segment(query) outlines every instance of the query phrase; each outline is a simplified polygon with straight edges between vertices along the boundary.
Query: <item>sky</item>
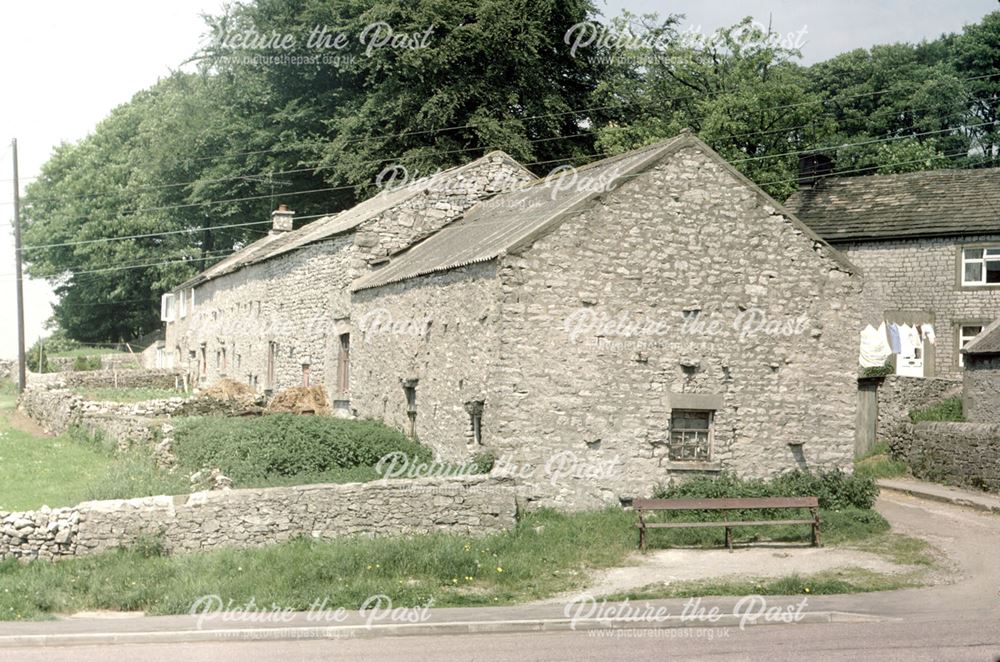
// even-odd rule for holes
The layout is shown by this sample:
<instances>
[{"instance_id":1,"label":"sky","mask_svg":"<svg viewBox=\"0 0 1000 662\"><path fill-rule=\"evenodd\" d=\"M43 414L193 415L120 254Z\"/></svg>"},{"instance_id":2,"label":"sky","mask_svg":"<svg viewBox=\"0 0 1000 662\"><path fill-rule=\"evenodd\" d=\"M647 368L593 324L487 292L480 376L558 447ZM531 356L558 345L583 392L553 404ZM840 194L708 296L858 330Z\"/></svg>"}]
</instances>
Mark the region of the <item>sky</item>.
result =
<instances>
[{"instance_id":1,"label":"sky","mask_svg":"<svg viewBox=\"0 0 1000 662\"><path fill-rule=\"evenodd\" d=\"M10 138L18 138L22 187L37 173L57 144L83 139L108 112L181 65L198 47L205 29L201 15L218 13L224 0L90 0L50 0L43 2L0 2L0 26L6 28L0 42L0 87L9 101L0 105L0 289L0 358L17 356L13 238L9 229L12 216L12 178ZM750 15L782 34L802 34L802 63L809 64L855 48L866 48L878 43L932 39L943 33L955 32L1000 7L996 0L841 0L824 2L779 0L595 0L605 18L627 10L634 13L684 14L683 28L707 34ZM27 345L44 334L43 325L51 314L52 290L46 282L25 280Z\"/></svg>"}]
</instances>

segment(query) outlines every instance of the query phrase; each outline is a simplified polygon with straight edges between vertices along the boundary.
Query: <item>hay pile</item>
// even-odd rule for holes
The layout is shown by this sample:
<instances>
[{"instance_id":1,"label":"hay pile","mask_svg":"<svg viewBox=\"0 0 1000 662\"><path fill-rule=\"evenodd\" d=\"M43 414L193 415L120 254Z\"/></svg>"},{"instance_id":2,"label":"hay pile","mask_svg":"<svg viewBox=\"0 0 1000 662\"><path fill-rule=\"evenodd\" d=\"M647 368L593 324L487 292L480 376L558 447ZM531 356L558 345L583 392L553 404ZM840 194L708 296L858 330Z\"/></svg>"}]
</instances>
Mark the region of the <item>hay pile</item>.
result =
<instances>
[{"instance_id":1,"label":"hay pile","mask_svg":"<svg viewBox=\"0 0 1000 662\"><path fill-rule=\"evenodd\" d=\"M326 415L330 414L330 408L325 391L322 386L313 386L309 387L293 387L277 393L266 407L265 412L269 414L282 413Z\"/></svg>"}]
</instances>

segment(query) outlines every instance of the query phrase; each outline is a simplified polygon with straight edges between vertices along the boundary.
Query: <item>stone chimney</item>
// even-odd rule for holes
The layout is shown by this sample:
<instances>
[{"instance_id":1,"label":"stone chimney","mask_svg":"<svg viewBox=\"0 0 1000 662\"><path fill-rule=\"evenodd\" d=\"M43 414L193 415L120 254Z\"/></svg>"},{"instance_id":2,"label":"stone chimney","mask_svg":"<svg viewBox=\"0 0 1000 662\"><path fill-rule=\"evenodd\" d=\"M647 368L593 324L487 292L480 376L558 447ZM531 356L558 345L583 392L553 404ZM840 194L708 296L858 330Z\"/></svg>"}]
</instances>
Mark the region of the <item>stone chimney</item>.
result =
<instances>
[{"instance_id":1,"label":"stone chimney","mask_svg":"<svg viewBox=\"0 0 1000 662\"><path fill-rule=\"evenodd\" d=\"M808 188L813 187L820 179L833 173L834 169L834 160L829 156L820 152L813 151L800 154L799 159L799 166L798 183L800 188Z\"/></svg>"},{"instance_id":2,"label":"stone chimney","mask_svg":"<svg viewBox=\"0 0 1000 662\"><path fill-rule=\"evenodd\" d=\"M287 204L280 204L277 209L273 211L271 215L272 223L272 228L269 234L274 234L292 231L295 212L288 209Z\"/></svg>"}]
</instances>

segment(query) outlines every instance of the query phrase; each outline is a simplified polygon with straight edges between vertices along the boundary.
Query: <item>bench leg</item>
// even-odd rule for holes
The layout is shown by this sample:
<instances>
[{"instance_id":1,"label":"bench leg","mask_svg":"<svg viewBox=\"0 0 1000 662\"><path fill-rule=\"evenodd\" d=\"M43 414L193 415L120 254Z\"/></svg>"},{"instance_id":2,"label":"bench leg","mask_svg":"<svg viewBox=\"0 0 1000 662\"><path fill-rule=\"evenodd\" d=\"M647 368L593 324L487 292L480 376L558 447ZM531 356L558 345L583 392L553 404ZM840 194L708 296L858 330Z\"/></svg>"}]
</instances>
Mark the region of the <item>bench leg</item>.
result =
<instances>
[{"instance_id":1,"label":"bench leg","mask_svg":"<svg viewBox=\"0 0 1000 662\"><path fill-rule=\"evenodd\" d=\"M813 546L817 547L821 547L820 531L820 527L818 513L815 511L812 512L813 517L812 532L812 542Z\"/></svg>"},{"instance_id":2,"label":"bench leg","mask_svg":"<svg viewBox=\"0 0 1000 662\"><path fill-rule=\"evenodd\" d=\"M639 546L641 551L645 554L646 548L646 544L645 535L646 531L644 526L639 526Z\"/></svg>"},{"instance_id":3,"label":"bench leg","mask_svg":"<svg viewBox=\"0 0 1000 662\"><path fill-rule=\"evenodd\" d=\"M726 526L725 528L725 532L726 546L731 553L733 550L733 546L732 531L731 527Z\"/></svg>"}]
</instances>

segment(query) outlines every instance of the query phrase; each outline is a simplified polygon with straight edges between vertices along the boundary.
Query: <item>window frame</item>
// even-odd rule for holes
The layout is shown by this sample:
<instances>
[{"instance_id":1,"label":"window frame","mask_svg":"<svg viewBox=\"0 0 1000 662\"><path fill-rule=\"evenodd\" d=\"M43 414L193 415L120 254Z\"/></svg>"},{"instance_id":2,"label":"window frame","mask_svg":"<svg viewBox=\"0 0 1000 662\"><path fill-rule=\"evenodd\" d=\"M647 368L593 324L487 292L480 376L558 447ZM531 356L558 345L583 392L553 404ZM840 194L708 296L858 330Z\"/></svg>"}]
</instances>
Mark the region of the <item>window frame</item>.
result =
<instances>
[{"instance_id":1,"label":"window frame","mask_svg":"<svg viewBox=\"0 0 1000 662\"><path fill-rule=\"evenodd\" d=\"M705 408L683 407L670 409L670 422L667 434L667 460L672 463L709 463L713 462L714 448L715 424L717 410ZM675 432L683 432L706 433L706 453L704 458L675 456L674 450L674 436ZM675 418L683 414L707 414L707 428L677 428L675 424Z\"/></svg>"},{"instance_id":2,"label":"window frame","mask_svg":"<svg viewBox=\"0 0 1000 662\"><path fill-rule=\"evenodd\" d=\"M964 357L961 351L964 347L963 338L967 338L969 342L980 334L966 337L963 333L964 329L970 327L980 327L979 334L989 323L988 321L968 320L956 321L956 363L959 368L964 368Z\"/></svg>"},{"instance_id":3,"label":"window frame","mask_svg":"<svg viewBox=\"0 0 1000 662\"><path fill-rule=\"evenodd\" d=\"M957 246L957 284L959 289L968 290L1000 289L1000 282L987 282L987 262L1000 262L1000 242L982 242L978 243ZM982 273L980 281L972 282L966 280L966 265L971 263L981 264ZM966 251L982 251L979 258L966 258ZM993 251L995 255L987 255L987 251Z\"/></svg>"}]
</instances>

